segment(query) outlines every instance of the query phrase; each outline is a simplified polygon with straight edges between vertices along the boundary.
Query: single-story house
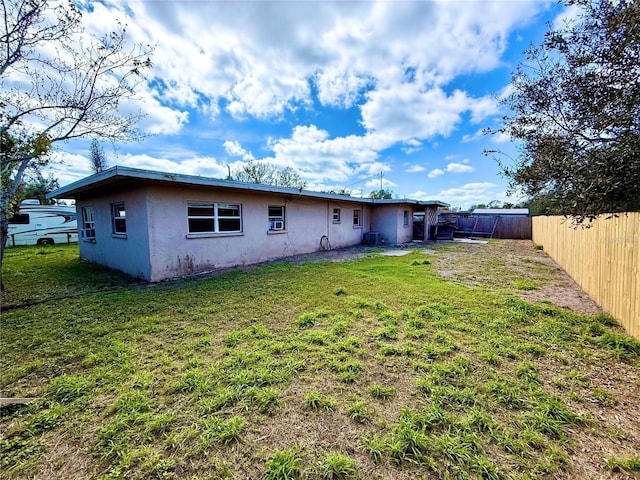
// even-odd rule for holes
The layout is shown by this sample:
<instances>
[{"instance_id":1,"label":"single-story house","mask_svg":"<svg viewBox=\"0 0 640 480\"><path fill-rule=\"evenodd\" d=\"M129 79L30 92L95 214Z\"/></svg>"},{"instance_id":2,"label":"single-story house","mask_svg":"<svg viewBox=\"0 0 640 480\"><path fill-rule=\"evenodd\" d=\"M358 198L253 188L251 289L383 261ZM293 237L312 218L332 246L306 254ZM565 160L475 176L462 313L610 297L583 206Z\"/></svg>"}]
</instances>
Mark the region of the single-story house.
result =
<instances>
[{"instance_id":1,"label":"single-story house","mask_svg":"<svg viewBox=\"0 0 640 480\"><path fill-rule=\"evenodd\" d=\"M378 200L302 190L291 188L152 171L116 166L51 192L47 198L75 198L78 218L80 256L84 260L101 264L152 282L227 267L256 263L323 249L346 247L367 241L374 243L398 244L414 240L414 218L424 218L423 232L429 232L428 225L437 223L437 208L448 204L437 201L421 201L406 199Z\"/></svg>"}]
</instances>

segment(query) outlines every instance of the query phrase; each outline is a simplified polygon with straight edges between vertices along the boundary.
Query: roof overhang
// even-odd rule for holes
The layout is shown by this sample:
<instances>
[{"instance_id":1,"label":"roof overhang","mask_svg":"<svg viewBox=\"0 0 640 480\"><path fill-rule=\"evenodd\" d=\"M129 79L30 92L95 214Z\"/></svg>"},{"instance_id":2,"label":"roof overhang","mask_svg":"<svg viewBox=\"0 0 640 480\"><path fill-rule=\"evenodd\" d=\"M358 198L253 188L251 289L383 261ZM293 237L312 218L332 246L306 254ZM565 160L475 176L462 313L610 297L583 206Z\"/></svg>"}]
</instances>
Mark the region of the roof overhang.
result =
<instances>
[{"instance_id":1,"label":"roof overhang","mask_svg":"<svg viewBox=\"0 0 640 480\"><path fill-rule=\"evenodd\" d=\"M47 199L58 198L76 199L106 188L120 187L135 183L164 183L180 185L188 185L256 192L325 199L344 202L378 204L396 204L430 205L448 207L447 203L436 201L424 201L405 199L376 200L368 198L360 198L330 193L310 191L294 188L234 181L198 176L162 172L119 166L115 166L107 170L90 176L55 190L46 195Z\"/></svg>"}]
</instances>

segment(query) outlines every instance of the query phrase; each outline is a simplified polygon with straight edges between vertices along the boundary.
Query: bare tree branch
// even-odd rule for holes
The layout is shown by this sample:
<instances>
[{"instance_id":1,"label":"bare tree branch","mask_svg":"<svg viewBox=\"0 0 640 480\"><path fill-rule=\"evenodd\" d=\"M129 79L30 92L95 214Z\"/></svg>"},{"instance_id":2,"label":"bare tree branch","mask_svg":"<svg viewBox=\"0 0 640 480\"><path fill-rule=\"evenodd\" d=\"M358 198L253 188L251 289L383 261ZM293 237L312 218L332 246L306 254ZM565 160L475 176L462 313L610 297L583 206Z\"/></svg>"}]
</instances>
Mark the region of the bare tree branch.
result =
<instances>
[{"instance_id":1,"label":"bare tree branch","mask_svg":"<svg viewBox=\"0 0 640 480\"><path fill-rule=\"evenodd\" d=\"M0 39L0 169L2 176L2 195L0 200L2 253L6 244L7 224L7 212L11 197L21 183L27 169L45 166L50 160L49 154L55 145L70 139L89 136L115 141L128 141L138 139L143 135L135 126L143 115L140 111L123 114L122 101L136 101L136 88L144 81L143 72L151 67L151 47L147 45L128 46L126 39L126 25L117 24L113 31L100 38L89 37L83 32L81 11L71 1L66 4L41 0L0 0L2 9Z\"/></svg>"}]
</instances>

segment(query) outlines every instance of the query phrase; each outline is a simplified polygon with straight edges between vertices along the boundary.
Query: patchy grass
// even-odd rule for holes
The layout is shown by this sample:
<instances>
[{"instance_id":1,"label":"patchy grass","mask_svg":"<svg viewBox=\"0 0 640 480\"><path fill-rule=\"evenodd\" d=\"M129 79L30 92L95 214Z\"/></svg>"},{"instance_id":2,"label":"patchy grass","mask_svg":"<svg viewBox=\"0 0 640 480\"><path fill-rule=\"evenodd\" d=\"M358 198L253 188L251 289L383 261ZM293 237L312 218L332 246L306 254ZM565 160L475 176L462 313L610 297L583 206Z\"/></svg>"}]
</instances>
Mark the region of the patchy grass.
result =
<instances>
[{"instance_id":1,"label":"patchy grass","mask_svg":"<svg viewBox=\"0 0 640 480\"><path fill-rule=\"evenodd\" d=\"M204 278L184 279L138 289L133 279L77 260L77 246L9 248L3 274L9 304L24 306L2 313L1 383L4 396L37 398L30 404L1 406L0 478L263 478L267 479L432 478L584 478L580 465L599 465L598 476L637 471L640 438L636 426L639 396L640 342L625 335L608 315L586 316L548 304L529 303L513 295L531 267L535 284L543 286L552 270L537 262L521 262L516 273L493 258L490 265L500 274L485 284L476 276L475 286L437 275L437 257L456 253L456 245L437 245L438 254L428 256L416 250L407 257L370 256L349 262L308 264L278 263Z\"/></svg>"},{"instance_id":2,"label":"patchy grass","mask_svg":"<svg viewBox=\"0 0 640 480\"><path fill-rule=\"evenodd\" d=\"M77 243L69 245L37 246L20 246L7 248L4 255L2 276L6 279L10 279L5 286L2 302L4 308L25 303L35 303L48 300L79 296L103 290L108 290L124 286L140 284L139 280L102 267L98 265L82 261L79 256Z\"/></svg>"}]
</instances>

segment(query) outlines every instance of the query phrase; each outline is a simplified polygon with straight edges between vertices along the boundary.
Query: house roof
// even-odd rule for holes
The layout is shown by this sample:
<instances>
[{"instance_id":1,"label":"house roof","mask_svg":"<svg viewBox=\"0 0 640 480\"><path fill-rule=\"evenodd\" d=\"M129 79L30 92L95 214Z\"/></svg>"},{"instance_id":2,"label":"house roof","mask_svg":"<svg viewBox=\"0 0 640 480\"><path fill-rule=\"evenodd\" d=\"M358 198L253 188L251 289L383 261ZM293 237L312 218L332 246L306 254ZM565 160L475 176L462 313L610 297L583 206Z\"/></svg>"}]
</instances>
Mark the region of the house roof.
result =
<instances>
[{"instance_id":1,"label":"house roof","mask_svg":"<svg viewBox=\"0 0 640 480\"><path fill-rule=\"evenodd\" d=\"M509 209L503 208L489 208L481 209L483 208L478 208L473 210L473 214L499 215L529 215L529 208L513 208Z\"/></svg>"},{"instance_id":2,"label":"house roof","mask_svg":"<svg viewBox=\"0 0 640 480\"><path fill-rule=\"evenodd\" d=\"M281 194L337 200L345 202L385 204L407 204L448 207L448 204L437 200L390 199L376 200L369 198L360 198L330 193L318 192L287 187L234 181L198 176L161 172L120 166L116 166L107 170L90 176L60 188L47 194L47 198L78 198L102 188L129 184L135 181L183 184L239 190Z\"/></svg>"}]
</instances>

